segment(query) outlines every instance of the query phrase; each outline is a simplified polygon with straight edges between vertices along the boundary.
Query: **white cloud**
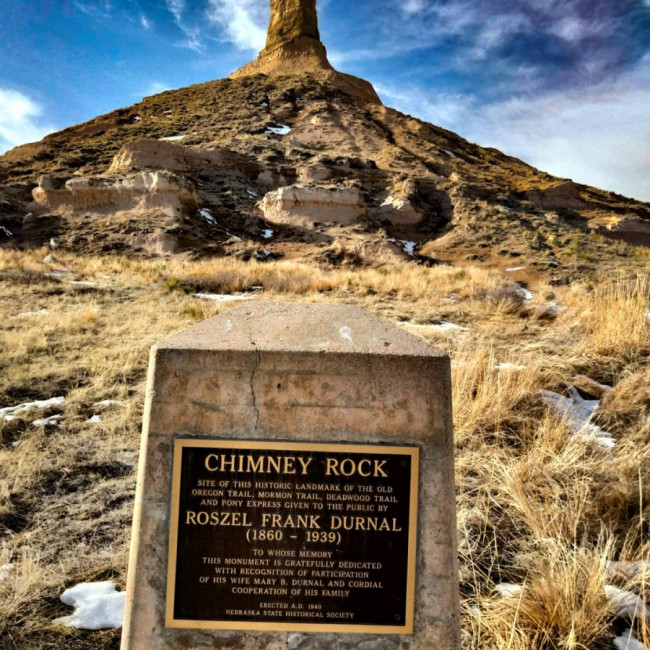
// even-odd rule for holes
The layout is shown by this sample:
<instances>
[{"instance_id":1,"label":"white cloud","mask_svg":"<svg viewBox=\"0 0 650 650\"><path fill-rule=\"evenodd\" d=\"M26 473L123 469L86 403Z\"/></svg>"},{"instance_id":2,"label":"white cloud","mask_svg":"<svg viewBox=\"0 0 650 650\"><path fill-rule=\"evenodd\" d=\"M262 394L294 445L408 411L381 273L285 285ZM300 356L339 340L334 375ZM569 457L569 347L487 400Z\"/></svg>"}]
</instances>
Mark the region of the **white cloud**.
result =
<instances>
[{"instance_id":1,"label":"white cloud","mask_svg":"<svg viewBox=\"0 0 650 650\"><path fill-rule=\"evenodd\" d=\"M266 39L267 25L269 17L268 4L267 0L209 0L209 6L207 14L208 20L222 28L227 39L240 49L258 51L264 47Z\"/></svg>"},{"instance_id":2,"label":"white cloud","mask_svg":"<svg viewBox=\"0 0 650 650\"><path fill-rule=\"evenodd\" d=\"M0 88L0 154L18 145L39 140L49 133L55 131L56 127L43 121L42 116L43 110L41 106L27 96L17 91Z\"/></svg>"},{"instance_id":3,"label":"white cloud","mask_svg":"<svg viewBox=\"0 0 650 650\"><path fill-rule=\"evenodd\" d=\"M164 0L167 8L173 16L177 25L184 35L186 39L174 45L178 47L187 48L200 53L204 51L204 47L201 37L201 30L197 27L189 27L185 22L183 17L186 10L186 4L185 0Z\"/></svg>"},{"instance_id":4,"label":"white cloud","mask_svg":"<svg viewBox=\"0 0 650 650\"><path fill-rule=\"evenodd\" d=\"M179 25L182 21L182 17L185 10L185 0L165 0L167 8L171 12L175 20Z\"/></svg>"},{"instance_id":5,"label":"white cloud","mask_svg":"<svg viewBox=\"0 0 650 650\"><path fill-rule=\"evenodd\" d=\"M152 25L152 23L150 19L144 14L140 14L139 20L142 27L146 30L147 30L151 29Z\"/></svg>"},{"instance_id":6,"label":"white cloud","mask_svg":"<svg viewBox=\"0 0 650 650\"><path fill-rule=\"evenodd\" d=\"M650 202L650 115L647 110L650 100L650 59L646 59L633 71L615 80L606 81L596 86L561 93L555 90L543 95L516 97L486 105L480 103L475 97L430 94L419 88L412 88L405 92L379 86L378 91L388 103L406 112L458 133L469 140L485 146L495 147L552 174Z\"/></svg>"}]
</instances>

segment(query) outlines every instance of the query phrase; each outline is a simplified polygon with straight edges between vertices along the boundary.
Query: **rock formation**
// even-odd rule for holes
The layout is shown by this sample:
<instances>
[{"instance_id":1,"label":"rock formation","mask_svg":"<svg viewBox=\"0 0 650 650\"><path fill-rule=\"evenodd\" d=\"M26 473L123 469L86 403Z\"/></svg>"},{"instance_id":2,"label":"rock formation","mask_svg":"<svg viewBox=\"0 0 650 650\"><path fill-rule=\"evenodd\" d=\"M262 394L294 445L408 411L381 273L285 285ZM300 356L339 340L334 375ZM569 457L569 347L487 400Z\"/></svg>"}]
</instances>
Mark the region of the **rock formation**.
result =
<instances>
[{"instance_id":1,"label":"rock formation","mask_svg":"<svg viewBox=\"0 0 650 650\"><path fill-rule=\"evenodd\" d=\"M320 77L326 79L345 92L375 103L381 103L372 85L364 80L338 72L328 62L326 49L320 39L317 16L316 0L271 0L271 14L266 44L256 60L232 74L231 78L261 74L273 76L309 72L315 73Z\"/></svg>"}]
</instances>

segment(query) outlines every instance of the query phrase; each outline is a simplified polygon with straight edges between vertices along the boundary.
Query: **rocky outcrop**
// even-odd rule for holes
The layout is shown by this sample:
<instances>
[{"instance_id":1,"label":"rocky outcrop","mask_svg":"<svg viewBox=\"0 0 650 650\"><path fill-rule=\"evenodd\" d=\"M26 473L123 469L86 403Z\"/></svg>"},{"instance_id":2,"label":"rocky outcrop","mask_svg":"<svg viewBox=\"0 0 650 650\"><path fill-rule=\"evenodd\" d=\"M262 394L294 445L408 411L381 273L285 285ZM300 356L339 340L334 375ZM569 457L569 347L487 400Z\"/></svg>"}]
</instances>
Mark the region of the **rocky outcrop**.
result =
<instances>
[{"instance_id":1,"label":"rocky outcrop","mask_svg":"<svg viewBox=\"0 0 650 650\"><path fill-rule=\"evenodd\" d=\"M411 179L406 181L395 183L391 189L388 195L379 208L373 211L374 215L383 220L387 220L394 225L414 225L420 223L424 217L423 213L414 206L413 202L416 191L416 185Z\"/></svg>"},{"instance_id":2,"label":"rocky outcrop","mask_svg":"<svg viewBox=\"0 0 650 650\"><path fill-rule=\"evenodd\" d=\"M141 212L154 211L173 217L194 212L197 208L197 199L193 185L188 181L168 171L134 173L123 177L77 177L66 181L50 175L40 176L38 185L32 192L34 200L51 211L68 214L83 211L93 211L109 209L114 212Z\"/></svg>"},{"instance_id":3,"label":"rocky outcrop","mask_svg":"<svg viewBox=\"0 0 650 650\"><path fill-rule=\"evenodd\" d=\"M198 172L204 169L226 169L250 172L256 167L245 158L223 147L217 147L209 149L195 149L185 146L164 141L149 139L140 139L125 145L114 158L108 170L108 174L127 173L145 170L165 170L182 173Z\"/></svg>"},{"instance_id":4,"label":"rocky outcrop","mask_svg":"<svg viewBox=\"0 0 650 650\"><path fill-rule=\"evenodd\" d=\"M642 218L638 215L632 214L628 214L619 219L616 220L607 227L610 232L618 234L643 235L650 235L650 221Z\"/></svg>"},{"instance_id":5,"label":"rocky outcrop","mask_svg":"<svg viewBox=\"0 0 650 650\"><path fill-rule=\"evenodd\" d=\"M308 72L315 73L324 80L349 94L374 103L382 103L370 82L336 71L328 61L326 49L320 39L316 7L316 0L271 0L271 15L265 48L260 52L257 59L232 74L231 78L262 74L273 76Z\"/></svg>"},{"instance_id":6,"label":"rocky outcrop","mask_svg":"<svg viewBox=\"0 0 650 650\"><path fill-rule=\"evenodd\" d=\"M360 191L356 188L318 187L305 187L296 185L282 188L266 194L260 205L262 211L266 220L273 223L310 227L316 222L349 225L367 213Z\"/></svg>"},{"instance_id":7,"label":"rocky outcrop","mask_svg":"<svg viewBox=\"0 0 650 650\"><path fill-rule=\"evenodd\" d=\"M565 181L558 184L542 189L528 190L526 198L535 205L545 210L579 210L585 208L586 203L580 195L581 187L570 181Z\"/></svg>"}]
</instances>

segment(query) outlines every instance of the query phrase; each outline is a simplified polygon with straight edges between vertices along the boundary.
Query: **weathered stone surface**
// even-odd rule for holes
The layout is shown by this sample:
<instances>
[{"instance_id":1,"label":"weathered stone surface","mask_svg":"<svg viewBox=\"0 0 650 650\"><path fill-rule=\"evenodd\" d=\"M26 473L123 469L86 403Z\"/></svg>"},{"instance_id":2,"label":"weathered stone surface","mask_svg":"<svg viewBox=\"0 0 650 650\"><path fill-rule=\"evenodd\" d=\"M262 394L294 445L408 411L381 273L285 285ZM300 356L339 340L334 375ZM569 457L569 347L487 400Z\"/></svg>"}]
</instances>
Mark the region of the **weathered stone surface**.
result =
<instances>
[{"instance_id":1,"label":"weathered stone surface","mask_svg":"<svg viewBox=\"0 0 650 650\"><path fill-rule=\"evenodd\" d=\"M355 307L341 305L249 303L165 340L152 350L137 491L122 650L158 649L173 650L205 647L278 650L350 650L355 649L458 650L458 597L450 365L447 355L432 348L423 341L393 327ZM176 630L164 628L172 438L179 434L221 439L278 440L418 445L421 455L415 615L415 634L402 636L270 633Z\"/></svg>"},{"instance_id":2,"label":"weathered stone surface","mask_svg":"<svg viewBox=\"0 0 650 650\"><path fill-rule=\"evenodd\" d=\"M292 74L303 72L311 72L319 74L348 94L355 95L374 103L382 103L370 82L335 71L327 59L327 52L320 39L317 19L316 0L271 0L271 14L266 44L256 60L234 72L230 77L234 78L258 74L277 75L286 75L290 69Z\"/></svg>"},{"instance_id":3,"label":"weathered stone surface","mask_svg":"<svg viewBox=\"0 0 650 650\"><path fill-rule=\"evenodd\" d=\"M107 173L111 174L135 172L145 170L166 170L174 172L187 173L199 171L205 169L237 169L243 171L248 171L253 167L245 158L223 147L218 147L210 149L194 149L183 145L152 139L142 139L126 144L114 158Z\"/></svg>"},{"instance_id":4,"label":"weathered stone surface","mask_svg":"<svg viewBox=\"0 0 650 650\"><path fill-rule=\"evenodd\" d=\"M314 222L331 222L349 225L366 214L363 198L359 190L355 188L325 187L309 187L293 185L270 192L266 194L260 204L265 219L273 223L306 226L312 226Z\"/></svg>"},{"instance_id":5,"label":"weathered stone surface","mask_svg":"<svg viewBox=\"0 0 650 650\"><path fill-rule=\"evenodd\" d=\"M139 211L156 210L171 217L196 210L197 202L194 187L190 182L167 171L134 173L123 177L75 177L61 185L56 178L46 175L40 177L38 186L32 192L35 201L53 211L68 212L93 210L109 207L114 211Z\"/></svg>"}]
</instances>

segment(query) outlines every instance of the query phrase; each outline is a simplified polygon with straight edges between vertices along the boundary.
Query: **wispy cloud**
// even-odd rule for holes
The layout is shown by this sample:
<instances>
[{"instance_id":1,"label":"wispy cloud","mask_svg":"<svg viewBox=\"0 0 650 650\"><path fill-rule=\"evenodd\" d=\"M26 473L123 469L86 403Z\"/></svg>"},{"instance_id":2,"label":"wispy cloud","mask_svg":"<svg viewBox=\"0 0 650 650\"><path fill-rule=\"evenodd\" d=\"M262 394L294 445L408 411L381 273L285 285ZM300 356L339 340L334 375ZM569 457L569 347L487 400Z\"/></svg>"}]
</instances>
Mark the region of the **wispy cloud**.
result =
<instances>
[{"instance_id":1,"label":"wispy cloud","mask_svg":"<svg viewBox=\"0 0 650 650\"><path fill-rule=\"evenodd\" d=\"M203 52L205 48L202 41L200 27L189 27L183 18L187 8L185 0L164 0L167 8L173 16L177 25L184 35L184 40L174 45L190 49L196 52Z\"/></svg>"},{"instance_id":2,"label":"wispy cloud","mask_svg":"<svg viewBox=\"0 0 650 650\"><path fill-rule=\"evenodd\" d=\"M485 146L495 147L553 174L644 200L650 200L650 154L646 145L650 140L650 116L647 109L650 98L650 58L646 58L629 73L585 89L577 89L571 92L550 91L544 94L526 95L486 104L477 96L429 93L419 88L404 90L379 86L378 90L387 103L403 111L457 132L464 137Z\"/></svg>"},{"instance_id":3,"label":"wispy cloud","mask_svg":"<svg viewBox=\"0 0 650 650\"><path fill-rule=\"evenodd\" d=\"M144 13L140 14L139 19L141 26L146 30L150 30L152 27L152 23L150 19L149 19Z\"/></svg>"},{"instance_id":4,"label":"wispy cloud","mask_svg":"<svg viewBox=\"0 0 650 650\"><path fill-rule=\"evenodd\" d=\"M267 0L208 0L208 20L220 28L226 40L231 41L238 49L258 51L262 49L265 45L267 26L269 15L268 4Z\"/></svg>"},{"instance_id":5,"label":"wispy cloud","mask_svg":"<svg viewBox=\"0 0 650 650\"><path fill-rule=\"evenodd\" d=\"M37 141L46 135L56 130L55 126L43 120L43 109L39 104L24 94L14 90L0 88L0 154L20 144Z\"/></svg>"}]
</instances>

